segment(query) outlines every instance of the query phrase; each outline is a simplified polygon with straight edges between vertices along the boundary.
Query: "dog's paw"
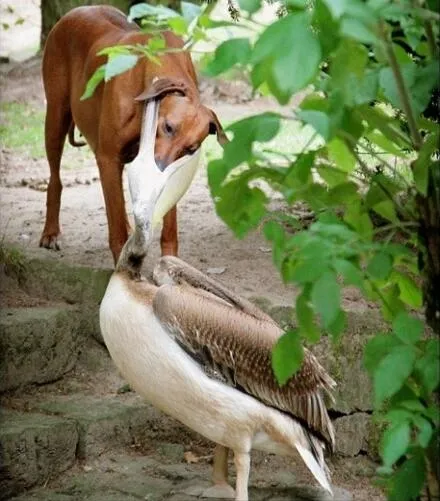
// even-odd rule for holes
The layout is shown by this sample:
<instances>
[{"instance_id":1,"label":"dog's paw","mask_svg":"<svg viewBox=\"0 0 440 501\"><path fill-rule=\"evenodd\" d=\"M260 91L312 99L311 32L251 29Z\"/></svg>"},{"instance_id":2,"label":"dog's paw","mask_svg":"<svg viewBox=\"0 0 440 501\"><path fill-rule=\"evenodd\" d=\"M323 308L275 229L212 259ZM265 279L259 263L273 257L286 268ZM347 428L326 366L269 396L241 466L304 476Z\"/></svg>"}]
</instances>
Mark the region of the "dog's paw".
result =
<instances>
[{"instance_id":1,"label":"dog's paw","mask_svg":"<svg viewBox=\"0 0 440 501\"><path fill-rule=\"evenodd\" d=\"M43 234L40 240L39 246L48 249L56 251L59 251L61 248L58 239L59 235L47 235Z\"/></svg>"}]
</instances>

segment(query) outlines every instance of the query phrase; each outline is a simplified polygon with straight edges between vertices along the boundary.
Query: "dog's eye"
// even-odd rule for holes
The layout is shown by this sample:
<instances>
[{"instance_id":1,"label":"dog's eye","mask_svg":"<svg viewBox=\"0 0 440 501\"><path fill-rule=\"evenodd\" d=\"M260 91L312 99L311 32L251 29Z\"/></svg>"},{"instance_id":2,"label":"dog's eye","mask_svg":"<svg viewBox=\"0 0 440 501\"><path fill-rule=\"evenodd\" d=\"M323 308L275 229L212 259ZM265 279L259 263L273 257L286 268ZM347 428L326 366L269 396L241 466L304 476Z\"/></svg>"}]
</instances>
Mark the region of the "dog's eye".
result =
<instances>
[{"instance_id":1,"label":"dog's eye","mask_svg":"<svg viewBox=\"0 0 440 501\"><path fill-rule=\"evenodd\" d=\"M174 134L175 130L174 128L169 122L165 121L164 126L164 130L167 135L172 136Z\"/></svg>"}]
</instances>

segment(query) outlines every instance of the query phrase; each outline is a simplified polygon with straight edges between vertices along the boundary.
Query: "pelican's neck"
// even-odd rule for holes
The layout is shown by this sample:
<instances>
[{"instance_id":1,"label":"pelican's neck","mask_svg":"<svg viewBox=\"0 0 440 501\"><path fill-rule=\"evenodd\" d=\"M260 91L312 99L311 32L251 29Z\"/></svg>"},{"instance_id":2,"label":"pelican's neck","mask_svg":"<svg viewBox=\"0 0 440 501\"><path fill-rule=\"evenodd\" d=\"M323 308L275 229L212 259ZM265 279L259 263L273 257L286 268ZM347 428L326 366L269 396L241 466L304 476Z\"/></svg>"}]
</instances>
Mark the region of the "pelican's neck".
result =
<instances>
[{"instance_id":1,"label":"pelican's neck","mask_svg":"<svg viewBox=\"0 0 440 501\"><path fill-rule=\"evenodd\" d=\"M138 278L152 238L152 223L154 208L157 196L155 177L157 177L154 155L154 148L157 125L159 103L154 99L145 104L141 127L140 144L137 156L127 168L128 182L132 203L135 229L125 244L122 250L116 266L116 271L126 270L132 278Z\"/></svg>"},{"instance_id":2,"label":"pelican's neck","mask_svg":"<svg viewBox=\"0 0 440 501\"><path fill-rule=\"evenodd\" d=\"M148 228L140 228L138 224L136 224L135 230L129 237L122 250L116 265L116 271L126 271L131 278L140 278L143 264L148 252L149 244L151 240L151 235Z\"/></svg>"}]
</instances>

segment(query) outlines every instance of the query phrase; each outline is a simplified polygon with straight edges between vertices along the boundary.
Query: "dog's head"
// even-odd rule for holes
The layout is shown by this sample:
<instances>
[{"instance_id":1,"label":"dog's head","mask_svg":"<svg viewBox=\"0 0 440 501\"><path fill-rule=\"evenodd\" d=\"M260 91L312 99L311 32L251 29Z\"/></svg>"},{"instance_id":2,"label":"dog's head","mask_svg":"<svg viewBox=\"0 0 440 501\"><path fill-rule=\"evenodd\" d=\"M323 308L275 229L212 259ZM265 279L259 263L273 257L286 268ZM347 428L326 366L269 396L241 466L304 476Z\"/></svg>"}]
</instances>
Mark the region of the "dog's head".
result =
<instances>
[{"instance_id":1,"label":"dog's head","mask_svg":"<svg viewBox=\"0 0 440 501\"><path fill-rule=\"evenodd\" d=\"M200 103L198 96L181 81L163 77L155 79L148 89L135 98L138 101L147 101L151 99L161 99L155 145L155 160L159 167L164 168L182 156L195 152L201 145L204 139L210 134L216 134L218 140L221 145L225 144L228 139L217 117L213 111Z\"/></svg>"}]
</instances>

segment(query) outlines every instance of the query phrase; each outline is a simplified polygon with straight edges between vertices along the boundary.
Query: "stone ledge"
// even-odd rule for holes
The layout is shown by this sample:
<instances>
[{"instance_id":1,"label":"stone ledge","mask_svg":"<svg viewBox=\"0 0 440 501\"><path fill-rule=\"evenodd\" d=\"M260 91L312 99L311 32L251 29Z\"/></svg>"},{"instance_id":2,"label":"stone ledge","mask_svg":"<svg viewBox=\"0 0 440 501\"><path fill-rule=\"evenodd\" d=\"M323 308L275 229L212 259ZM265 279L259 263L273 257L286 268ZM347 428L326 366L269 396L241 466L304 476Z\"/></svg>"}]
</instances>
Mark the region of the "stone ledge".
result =
<instances>
[{"instance_id":1,"label":"stone ledge","mask_svg":"<svg viewBox=\"0 0 440 501\"><path fill-rule=\"evenodd\" d=\"M2 309L0 315L0 351L2 355L0 362L0 392L18 388L27 384L35 383L40 384L54 381L73 368L77 359L81 345L79 329L79 318L78 313L74 308L67 306L60 307L46 307Z\"/></svg>"},{"instance_id":2,"label":"stone ledge","mask_svg":"<svg viewBox=\"0 0 440 501\"><path fill-rule=\"evenodd\" d=\"M87 459L99 456L109 450L133 446L144 440L153 422L164 419L157 410L137 396L94 397L79 395L72 396L63 396L52 398L45 402L37 403L35 408L39 411L67 418L76 422L78 426L79 439L77 453L79 459Z\"/></svg>"},{"instance_id":3,"label":"stone ledge","mask_svg":"<svg viewBox=\"0 0 440 501\"><path fill-rule=\"evenodd\" d=\"M37 484L41 484L56 476L70 467L74 463L78 437L77 424L73 421L66 419L33 413L21 413L14 411L2 410L0 415L1 421L0 438L1 452L0 499L8 499L13 495Z\"/></svg>"}]
</instances>

